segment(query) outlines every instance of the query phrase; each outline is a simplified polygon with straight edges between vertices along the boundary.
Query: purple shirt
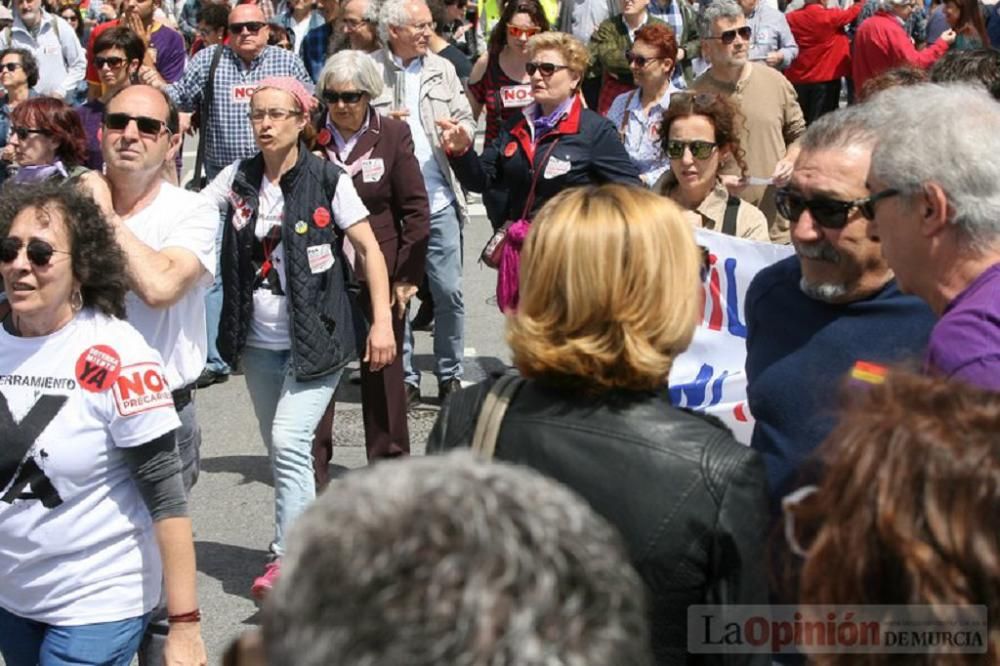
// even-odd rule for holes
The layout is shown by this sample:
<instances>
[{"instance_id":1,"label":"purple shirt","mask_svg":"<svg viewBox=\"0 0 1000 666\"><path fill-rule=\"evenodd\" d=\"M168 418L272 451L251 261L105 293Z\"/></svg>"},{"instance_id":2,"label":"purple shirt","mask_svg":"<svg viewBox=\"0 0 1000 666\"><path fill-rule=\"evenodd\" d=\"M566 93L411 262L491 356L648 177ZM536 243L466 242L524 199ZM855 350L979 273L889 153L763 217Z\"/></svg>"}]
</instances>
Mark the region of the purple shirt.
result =
<instances>
[{"instance_id":1,"label":"purple shirt","mask_svg":"<svg viewBox=\"0 0 1000 666\"><path fill-rule=\"evenodd\" d=\"M1000 391L1000 262L982 273L948 305L932 331L925 360L925 368L929 373L938 374L989 390Z\"/></svg>"},{"instance_id":2,"label":"purple shirt","mask_svg":"<svg viewBox=\"0 0 1000 666\"><path fill-rule=\"evenodd\" d=\"M86 137L87 155L85 166L99 172L103 171L103 158L100 140L98 136L103 120L104 104L99 100L91 100L75 107L83 126Z\"/></svg>"}]
</instances>

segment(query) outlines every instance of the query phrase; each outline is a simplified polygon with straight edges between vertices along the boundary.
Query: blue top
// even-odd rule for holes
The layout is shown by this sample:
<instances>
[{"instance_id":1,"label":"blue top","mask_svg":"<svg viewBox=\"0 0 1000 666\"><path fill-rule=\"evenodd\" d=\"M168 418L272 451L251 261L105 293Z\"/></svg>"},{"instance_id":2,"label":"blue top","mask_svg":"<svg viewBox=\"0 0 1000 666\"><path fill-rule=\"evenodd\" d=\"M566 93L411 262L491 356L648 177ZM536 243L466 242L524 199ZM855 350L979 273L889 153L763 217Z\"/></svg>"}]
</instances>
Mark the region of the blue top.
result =
<instances>
[{"instance_id":1,"label":"blue top","mask_svg":"<svg viewBox=\"0 0 1000 666\"><path fill-rule=\"evenodd\" d=\"M799 486L804 464L834 426L845 376L858 360L890 365L906 361L919 362L936 317L921 299L901 294L894 279L875 295L861 301L836 305L809 298L800 289L801 272L799 259L794 255L762 270L751 283L746 296L748 405L756 421L751 446L762 454L767 471L772 512L778 516L781 498Z\"/></svg>"}]
</instances>

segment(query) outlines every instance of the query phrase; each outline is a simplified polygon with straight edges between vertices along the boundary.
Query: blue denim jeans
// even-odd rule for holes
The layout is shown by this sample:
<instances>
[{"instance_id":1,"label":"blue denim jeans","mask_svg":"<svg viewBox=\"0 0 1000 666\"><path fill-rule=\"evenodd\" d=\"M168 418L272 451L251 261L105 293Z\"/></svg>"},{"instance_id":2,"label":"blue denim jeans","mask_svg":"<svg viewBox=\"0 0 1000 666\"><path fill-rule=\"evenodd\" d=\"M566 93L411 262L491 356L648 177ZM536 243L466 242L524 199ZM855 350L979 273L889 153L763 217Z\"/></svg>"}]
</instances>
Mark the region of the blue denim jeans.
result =
<instances>
[{"instance_id":1,"label":"blue denim jeans","mask_svg":"<svg viewBox=\"0 0 1000 666\"><path fill-rule=\"evenodd\" d=\"M277 556L283 555L287 530L316 496L312 459L313 434L340 381L343 369L321 378L304 382L296 380L291 367L289 350L277 351L246 347L242 358L246 384L250 395L262 438L269 452L274 478L275 502L275 540L271 548Z\"/></svg>"},{"instance_id":2,"label":"blue denim jeans","mask_svg":"<svg viewBox=\"0 0 1000 666\"><path fill-rule=\"evenodd\" d=\"M206 367L209 371L219 374L230 374L230 368L221 357L217 348L217 338L220 324L223 296L221 274L221 258L222 238L225 219L224 215L220 218L216 240L216 272L213 284L206 292L205 296L206 318L206 325L208 341ZM205 173L210 182L221 169L205 164Z\"/></svg>"},{"instance_id":3,"label":"blue denim jeans","mask_svg":"<svg viewBox=\"0 0 1000 666\"><path fill-rule=\"evenodd\" d=\"M456 203L431 215L429 240L426 258L426 273L434 304L434 324L433 349L435 360L434 373L439 381L462 377L462 365L464 350L464 304L461 286L462 270L462 236ZM412 359L414 342L412 329L408 319L406 324L403 350L404 380L408 383L419 387L420 373L414 369Z\"/></svg>"},{"instance_id":4,"label":"blue denim jeans","mask_svg":"<svg viewBox=\"0 0 1000 666\"><path fill-rule=\"evenodd\" d=\"M149 615L119 621L75 626L54 626L23 618L0 608L0 652L8 666L129 666L137 650Z\"/></svg>"}]
</instances>

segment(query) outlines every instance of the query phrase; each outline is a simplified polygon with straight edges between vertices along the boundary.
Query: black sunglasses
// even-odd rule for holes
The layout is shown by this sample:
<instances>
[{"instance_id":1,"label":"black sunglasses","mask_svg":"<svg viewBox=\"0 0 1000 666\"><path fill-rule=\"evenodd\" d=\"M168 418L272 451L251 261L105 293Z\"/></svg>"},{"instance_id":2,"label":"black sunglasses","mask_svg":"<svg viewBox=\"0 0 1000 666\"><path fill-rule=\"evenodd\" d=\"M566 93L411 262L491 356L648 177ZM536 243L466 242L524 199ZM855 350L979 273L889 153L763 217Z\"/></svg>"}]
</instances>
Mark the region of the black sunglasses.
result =
<instances>
[{"instance_id":1,"label":"black sunglasses","mask_svg":"<svg viewBox=\"0 0 1000 666\"><path fill-rule=\"evenodd\" d=\"M97 70L101 70L105 65L109 66L112 70L118 70L126 61L126 59L122 57L104 57L98 56L94 58L94 65Z\"/></svg>"},{"instance_id":2,"label":"black sunglasses","mask_svg":"<svg viewBox=\"0 0 1000 666\"><path fill-rule=\"evenodd\" d=\"M19 63L4 63L0 65L0 70L5 70L11 72L13 72L20 68L24 67Z\"/></svg>"},{"instance_id":3,"label":"black sunglasses","mask_svg":"<svg viewBox=\"0 0 1000 666\"><path fill-rule=\"evenodd\" d=\"M698 140L689 141L673 140L668 140L666 148L667 156L671 159L682 159L686 148L690 150L692 155L695 159L702 160L708 159L716 149L717 144L713 142Z\"/></svg>"},{"instance_id":4,"label":"black sunglasses","mask_svg":"<svg viewBox=\"0 0 1000 666\"><path fill-rule=\"evenodd\" d=\"M37 134L45 136L49 136L53 133L47 129L39 128L11 127L10 132L15 135L16 135L19 140L23 141L27 139L30 134Z\"/></svg>"},{"instance_id":5,"label":"black sunglasses","mask_svg":"<svg viewBox=\"0 0 1000 666\"><path fill-rule=\"evenodd\" d=\"M338 92L330 90L324 90L321 94L323 100L328 104L336 104L341 101L347 104L355 104L361 100L365 93L361 91L356 91Z\"/></svg>"},{"instance_id":6,"label":"black sunglasses","mask_svg":"<svg viewBox=\"0 0 1000 666\"><path fill-rule=\"evenodd\" d=\"M752 28L749 26L744 26L739 28L723 31L718 37L706 37L709 39L719 39L723 44L728 45L734 42L737 35L741 37L744 40L750 40L752 33Z\"/></svg>"},{"instance_id":7,"label":"black sunglasses","mask_svg":"<svg viewBox=\"0 0 1000 666\"><path fill-rule=\"evenodd\" d=\"M629 65L635 65L642 69L650 62L665 59L662 57L647 57L634 54L631 50L625 51L625 57Z\"/></svg>"},{"instance_id":8,"label":"black sunglasses","mask_svg":"<svg viewBox=\"0 0 1000 666\"><path fill-rule=\"evenodd\" d=\"M866 208L871 206L873 197L868 197L851 201L841 201L825 198L807 199L797 192L786 188L776 190L775 197L776 209L784 217L792 222L798 221L804 211L808 209L816 223L823 228L837 230L844 228L847 224L850 211L856 208L860 210L863 216L869 219L865 212Z\"/></svg>"},{"instance_id":9,"label":"black sunglasses","mask_svg":"<svg viewBox=\"0 0 1000 666\"><path fill-rule=\"evenodd\" d=\"M168 134L172 132L166 126L166 122L158 119L144 116L134 116L124 113L111 113L105 115L104 122L105 128L112 131L124 131L132 120L136 121L136 125L140 134L157 137L166 130Z\"/></svg>"},{"instance_id":10,"label":"black sunglasses","mask_svg":"<svg viewBox=\"0 0 1000 666\"><path fill-rule=\"evenodd\" d=\"M70 254L70 252L55 249L48 242L38 239L32 239L27 244L26 253L29 261L36 266L44 266L48 265L54 253ZM0 262L9 263L15 261L24 244L20 238L6 237L0 241Z\"/></svg>"},{"instance_id":11,"label":"black sunglasses","mask_svg":"<svg viewBox=\"0 0 1000 666\"><path fill-rule=\"evenodd\" d=\"M264 28L266 24L261 22L245 22L241 23L237 23L229 24L228 27L229 32L235 35L241 34L245 30L252 34L257 34L260 30Z\"/></svg>"},{"instance_id":12,"label":"black sunglasses","mask_svg":"<svg viewBox=\"0 0 1000 666\"><path fill-rule=\"evenodd\" d=\"M875 218L875 203L883 199L902 194L899 190L893 188L889 188L871 195L865 199L863 203L859 204L859 210L864 218L872 222Z\"/></svg>"},{"instance_id":13,"label":"black sunglasses","mask_svg":"<svg viewBox=\"0 0 1000 666\"><path fill-rule=\"evenodd\" d=\"M540 71L542 75L546 77L551 76L557 71L569 68L565 65L559 65L547 62L529 62L525 64L525 71L529 76L534 75L536 71Z\"/></svg>"}]
</instances>

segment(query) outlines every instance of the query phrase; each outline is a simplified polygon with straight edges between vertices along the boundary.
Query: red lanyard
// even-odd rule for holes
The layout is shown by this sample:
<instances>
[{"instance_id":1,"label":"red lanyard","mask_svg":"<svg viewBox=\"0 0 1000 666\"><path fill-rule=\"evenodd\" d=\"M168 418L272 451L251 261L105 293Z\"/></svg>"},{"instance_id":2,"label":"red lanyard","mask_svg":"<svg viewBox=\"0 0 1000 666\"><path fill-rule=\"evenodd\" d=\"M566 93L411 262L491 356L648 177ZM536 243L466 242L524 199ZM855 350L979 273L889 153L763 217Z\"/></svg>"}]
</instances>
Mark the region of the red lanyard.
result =
<instances>
[{"instance_id":1,"label":"red lanyard","mask_svg":"<svg viewBox=\"0 0 1000 666\"><path fill-rule=\"evenodd\" d=\"M272 267L271 257L274 249L280 241L280 238L274 238L269 235L261 240L263 248L264 260L261 266L261 277L266 278Z\"/></svg>"}]
</instances>

